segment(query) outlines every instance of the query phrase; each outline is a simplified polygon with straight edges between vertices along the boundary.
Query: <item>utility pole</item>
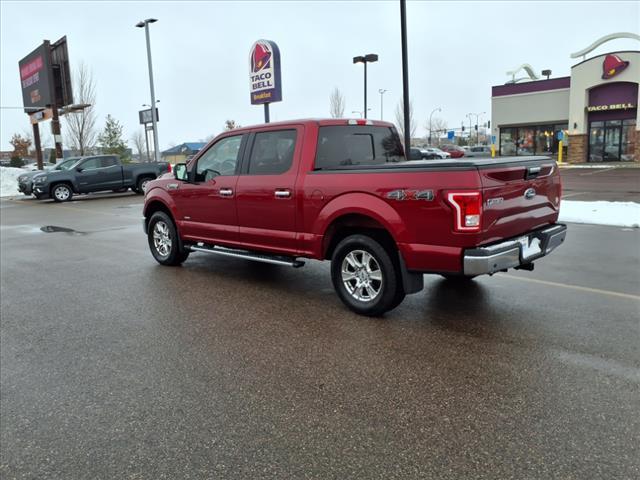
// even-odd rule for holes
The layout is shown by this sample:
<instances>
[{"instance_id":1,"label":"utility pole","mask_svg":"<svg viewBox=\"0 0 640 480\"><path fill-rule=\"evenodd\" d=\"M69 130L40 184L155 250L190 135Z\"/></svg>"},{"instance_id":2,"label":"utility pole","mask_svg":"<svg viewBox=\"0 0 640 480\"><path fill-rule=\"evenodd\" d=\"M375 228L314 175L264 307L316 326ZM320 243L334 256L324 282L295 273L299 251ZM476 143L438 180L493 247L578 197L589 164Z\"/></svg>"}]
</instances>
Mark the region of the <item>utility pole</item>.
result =
<instances>
[{"instance_id":1,"label":"utility pole","mask_svg":"<svg viewBox=\"0 0 640 480\"><path fill-rule=\"evenodd\" d=\"M385 89L379 89L379 93L381 98L381 110L380 119L382 122L383 118L383 96L386 91L387 93L387 90Z\"/></svg>"},{"instance_id":2,"label":"utility pole","mask_svg":"<svg viewBox=\"0 0 640 480\"><path fill-rule=\"evenodd\" d=\"M38 170L43 170L43 156L41 147L41 143L39 131L39 125L36 120L33 124L34 148L35 146L36 154L37 166Z\"/></svg>"},{"instance_id":3,"label":"utility pole","mask_svg":"<svg viewBox=\"0 0 640 480\"><path fill-rule=\"evenodd\" d=\"M401 28L402 63L403 75L403 90L404 124L404 133L405 153L408 159L408 154L410 147L410 137L411 135L410 126L409 83L408 74L408 63L407 40L406 13L406 0L400 0Z\"/></svg>"},{"instance_id":4,"label":"utility pole","mask_svg":"<svg viewBox=\"0 0 640 480\"><path fill-rule=\"evenodd\" d=\"M145 29L145 30L148 64L151 101L152 126L153 132L154 156L156 162L160 162L160 157L157 126L157 118L155 106L156 104L154 87L151 52L150 43L149 24L157 22L157 19L149 18L136 24L136 27Z\"/></svg>"}]
</instances>

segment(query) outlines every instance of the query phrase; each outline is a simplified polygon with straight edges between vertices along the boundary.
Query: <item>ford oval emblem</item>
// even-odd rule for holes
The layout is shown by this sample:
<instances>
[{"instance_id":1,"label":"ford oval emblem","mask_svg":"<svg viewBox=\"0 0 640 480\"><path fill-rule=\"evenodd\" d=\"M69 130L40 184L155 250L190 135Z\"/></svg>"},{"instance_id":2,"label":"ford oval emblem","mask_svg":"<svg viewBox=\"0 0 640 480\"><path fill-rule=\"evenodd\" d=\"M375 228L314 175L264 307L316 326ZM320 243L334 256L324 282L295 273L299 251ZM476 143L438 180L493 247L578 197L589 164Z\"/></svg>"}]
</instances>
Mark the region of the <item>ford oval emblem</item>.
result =
<instances>
[{"instance_id":1,"label":"ford oval emblem","mask_svg":"<svg viewBox=\"0 0 640 480\"><path fill-rule=\"evenodd\" d=\"M531 199L535 197L536 195L536 190L533 188L528 188L524 193L524 197L527 199Z\"/></svg>"}]
</instances>

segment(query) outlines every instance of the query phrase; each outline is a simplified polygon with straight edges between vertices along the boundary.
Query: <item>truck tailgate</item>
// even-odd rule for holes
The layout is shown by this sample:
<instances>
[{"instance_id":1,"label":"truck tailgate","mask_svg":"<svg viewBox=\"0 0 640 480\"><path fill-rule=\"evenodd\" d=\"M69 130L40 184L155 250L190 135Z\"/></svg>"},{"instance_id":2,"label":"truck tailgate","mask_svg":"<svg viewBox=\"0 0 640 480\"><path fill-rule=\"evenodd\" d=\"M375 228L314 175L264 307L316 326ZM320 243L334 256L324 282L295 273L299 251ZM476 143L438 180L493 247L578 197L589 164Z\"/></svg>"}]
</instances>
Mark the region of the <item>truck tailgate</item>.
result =
<instances>
[{"instance_id":1,"label":"truck tailgate","mask_svg":"<svg viewBox=\"0 0 640 480\"><path fill-rule=\"evenodd\" d=\"M503 158L476 162L483 190L483 211L481 244L489 243L501 239L513 237L534 229L556 222L558 217L561 193L561 184L557 165L552 159L545 157L517 157L515 158Z\"/></svg>"}]
</instances>

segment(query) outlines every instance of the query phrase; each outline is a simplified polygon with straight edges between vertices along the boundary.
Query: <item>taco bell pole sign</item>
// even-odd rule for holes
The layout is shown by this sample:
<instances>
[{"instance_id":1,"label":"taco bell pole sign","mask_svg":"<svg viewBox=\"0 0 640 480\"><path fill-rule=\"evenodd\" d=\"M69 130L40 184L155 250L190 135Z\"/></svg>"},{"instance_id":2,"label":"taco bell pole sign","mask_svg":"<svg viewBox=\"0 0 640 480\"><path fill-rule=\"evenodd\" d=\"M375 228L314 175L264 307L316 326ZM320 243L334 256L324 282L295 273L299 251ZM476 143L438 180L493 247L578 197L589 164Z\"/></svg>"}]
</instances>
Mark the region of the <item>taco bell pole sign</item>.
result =
<instances>
[{"instance_id":1,"label":"taco bell pole sign","mask_svg":"<svg viewBox=\"0 0 640 480\"><path fill-rule=\"evenodd\" d=\"M268 104L274 102L282 101L280 59L280 53L276 43L268 40L259 40L251 46L249 64L250 62L250 94L251 104L256 105L265 104L265 121L269 123L269 115Z\"/></svg>"}]
</instances>

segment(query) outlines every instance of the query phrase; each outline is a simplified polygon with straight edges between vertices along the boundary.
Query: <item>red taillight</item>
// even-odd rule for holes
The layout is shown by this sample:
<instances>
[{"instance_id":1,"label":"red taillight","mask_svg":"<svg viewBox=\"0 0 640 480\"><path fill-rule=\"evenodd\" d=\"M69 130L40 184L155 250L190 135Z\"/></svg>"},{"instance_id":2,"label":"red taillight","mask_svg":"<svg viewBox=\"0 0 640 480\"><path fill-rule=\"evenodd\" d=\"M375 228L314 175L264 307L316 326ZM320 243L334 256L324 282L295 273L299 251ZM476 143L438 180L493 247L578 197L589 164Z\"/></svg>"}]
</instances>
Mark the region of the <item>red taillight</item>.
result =
<instances>
[{"instance_id":1,"label":"red taillight","mask_svg":"<svg viewBox=\"0 0 640 480\"><path fill-rule=\"evenodd\" d=\"M168 173L171 173L172 171L172 164L170 163L168 163Z\"/></svg>"},{"instance_id":2,"label":"red taillight","mask_svg":"<svg viewBox=\"0 0 640 480\"><path fill-rule=\"evenodd\" d=\"M454 225L455 231L466 232L471 232L480 231L481 227L482 211L482 194L478 191L465 191L463 192L448 192L446 196L448 202L454 209L455 214Z\"/></svg>"}]
</instances>

